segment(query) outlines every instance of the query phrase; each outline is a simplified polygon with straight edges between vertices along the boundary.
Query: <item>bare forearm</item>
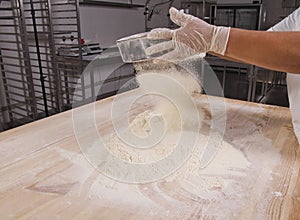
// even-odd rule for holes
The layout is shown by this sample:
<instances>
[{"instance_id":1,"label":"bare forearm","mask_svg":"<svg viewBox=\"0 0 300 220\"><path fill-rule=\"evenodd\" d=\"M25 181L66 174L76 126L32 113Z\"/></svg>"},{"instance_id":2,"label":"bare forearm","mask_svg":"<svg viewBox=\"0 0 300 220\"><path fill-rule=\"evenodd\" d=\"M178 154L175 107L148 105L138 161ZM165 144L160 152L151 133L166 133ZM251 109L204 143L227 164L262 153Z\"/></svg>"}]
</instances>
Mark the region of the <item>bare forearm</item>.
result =
<instances>
[{"instance_id":1,"label":"bare forearm","mask_svg":"<svg viewBox=\"0 0 300 220\"><path fill-rule=\"evenodd\" d=\"M219 54L213 52L209 52L210 55L218 56L219 57L226 60L240 63L246 63L240 60L231 58L227 56L223 56Z\"/></svg>"},{"instance_id":2,"label":"bare forearm","mask_svg":"<svg viewBox=\"0 0 300 220\"><path fill-rule=\"evenodd\" d=\"M231 28L230 34L224 58L230 59L252 64L271 69L279 71L296 73L300 74L300 32L276 32L254 31L250 31Z\"/></svg>"}]
</instances>

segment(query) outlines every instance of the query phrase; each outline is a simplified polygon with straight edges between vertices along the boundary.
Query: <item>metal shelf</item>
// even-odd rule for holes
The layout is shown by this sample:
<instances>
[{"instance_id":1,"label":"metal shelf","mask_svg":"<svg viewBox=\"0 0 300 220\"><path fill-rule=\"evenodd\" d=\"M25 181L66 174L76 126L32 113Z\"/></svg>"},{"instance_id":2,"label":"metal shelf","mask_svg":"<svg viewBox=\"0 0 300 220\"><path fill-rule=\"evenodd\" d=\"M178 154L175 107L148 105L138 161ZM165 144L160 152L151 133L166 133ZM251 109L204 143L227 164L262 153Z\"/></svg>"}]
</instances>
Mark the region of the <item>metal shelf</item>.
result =
<instances>
[{"instance_id":1,"label":"metal shelf","mask_svg":"<svg viewBox=\"0 0 300 220\"><path fill-rule=\"evenodd\" d=\"M57 0L12 0L6 2L5 5L0 4L0 9L1 13L0 20L0 27L0 69L1 75L0 79L2 83L5 95L5 100L0 101L0 131L20 125L23 123L36 120L47 115L60 112L71 102L65 100L65 96L72 98L72 88L65 87L70 83L62 83L61 80L64 76L65 69L58 69L58 66L67 61L61 57L58 62L56 52L62 46L67 46L58 35L74 35L73 44L78 47L81 47L79 39L81 39L79 17L79 3L77 0L60 2ZM82 68L81 53L76 62L77 68L72 70L74 75L80 75ZM70 94L66 94L61 91L70 92ZM15 36L12 41L12 36Z\"/></svg>"},{"instance_id":2,"label":"metal shelf","mask_svg":"<svg viewBox=\"0 0 300 220\"><path fill-rule=\"evenodd\" d=\"M144 7L144 5L138 4L123 3L115 2L100 1L86 0L81 0L80 3L80 4L85 5L94 5L105 6L112 7L129 8L137 8Z\"/></svg>"},{"instance_id":3,"label":"metal shelf","mask_svg":"<svg viewBox=\"0 0 300 220\"><path fill-rule=\"evenodd\" d=\"M103 94L102 90L99 96L94 87L104 83L111 83L115 84L113 90L117 91L118 85L125 78L134 77L134 70L126 70L126 73L130 71L131 75L112 77L104 81L97 73L91 73L87 78L83 74L83 67L88 65L89 61L83 61L82 56L81 33L80 26L79 1L41 0L10 0L5 9L0 3L0 26L4 26L8 28L0 28L0 84L5 100L0 99L0 131L24 124L56 113L94 101L100 97L107 97L108 93ZM66 50L72 48L79 52L76 57L61 56L57 53L62 49ZM71 45L70 43L69 39L73 40ZM64 39L68 39L65 43Z\"/></svg>"}]
</instances>

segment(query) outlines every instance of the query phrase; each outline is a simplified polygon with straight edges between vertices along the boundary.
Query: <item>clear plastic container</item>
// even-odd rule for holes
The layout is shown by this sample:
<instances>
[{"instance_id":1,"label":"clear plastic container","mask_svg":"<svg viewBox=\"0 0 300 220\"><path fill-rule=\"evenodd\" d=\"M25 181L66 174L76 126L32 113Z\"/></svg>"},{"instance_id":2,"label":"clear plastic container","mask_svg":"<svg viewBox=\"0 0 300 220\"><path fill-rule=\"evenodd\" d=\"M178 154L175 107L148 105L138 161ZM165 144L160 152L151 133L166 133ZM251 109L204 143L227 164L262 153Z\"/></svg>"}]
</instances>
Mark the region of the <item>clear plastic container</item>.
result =
<instances>
[{"instance_id":1,"label":"clear plastic container","mask_svg":"<svg viewBox=\"0 0 300 220\"><path fill-rule=\"evenodd\" d=\"M159 43L167 41L168 40L158 40L148 39L147 37L147 33L142 33L138 34L123 38L119 40L117 40L117 45L121 54L122 60L126 63L130 63L148 60L148 59L152 59L160 56L168 52L169 51L163 51L159 53L154 54L150 56L146 54L146 49L151 46Z\"/></svg>"}]
</instances>

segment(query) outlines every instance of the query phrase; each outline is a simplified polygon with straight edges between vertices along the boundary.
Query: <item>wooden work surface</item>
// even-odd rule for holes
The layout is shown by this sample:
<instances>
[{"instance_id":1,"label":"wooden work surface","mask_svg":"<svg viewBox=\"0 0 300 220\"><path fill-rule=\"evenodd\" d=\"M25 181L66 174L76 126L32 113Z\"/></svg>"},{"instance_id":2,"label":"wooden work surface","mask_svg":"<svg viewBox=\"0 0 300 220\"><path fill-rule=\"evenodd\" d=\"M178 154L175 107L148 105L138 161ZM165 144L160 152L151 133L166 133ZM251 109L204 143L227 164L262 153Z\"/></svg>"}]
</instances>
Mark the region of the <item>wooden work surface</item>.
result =
<instances>
[{"instance_id":1,"label":"wooden work surface","mask_svg":"<svg viewBox=\"0 0 300 220\"><path fill-rule=\"evenodd\" d=\"M249 167L245 170L235 170L227 176L219 175L226 181L221 184L212 187L208 184L202 191L197 189L197 184L191 184L190 188L183 187L177 178L167 181L163 179L156 182L144 184L128 184L116 181L106 177L97 170L93 168L81 153L77 143L73 128L72 117L72 111L65 112L33 123L4 132L0 133L0 219L300 219L300 180L298 175L300 162L299 148L293 133L289 109L246 102L226 99L227 109L226 131L224 135L224 142L242 152L249 160ZM109 118L109 107L115 97L112 97L95 103L96 124L106 122ZM199 108L204 109L205 115L202 131L208 130L211 116L207 96L197 94L194 98ZM140 111L147 109L148 103L140 103L135 107ZM129 92L121 96L127 97L135 92ZM211 97L217 103L222 99ZM224 158L224 163L234 158ZM78 108L84 110L87 106Z\"/></svg>"}]
</instances>

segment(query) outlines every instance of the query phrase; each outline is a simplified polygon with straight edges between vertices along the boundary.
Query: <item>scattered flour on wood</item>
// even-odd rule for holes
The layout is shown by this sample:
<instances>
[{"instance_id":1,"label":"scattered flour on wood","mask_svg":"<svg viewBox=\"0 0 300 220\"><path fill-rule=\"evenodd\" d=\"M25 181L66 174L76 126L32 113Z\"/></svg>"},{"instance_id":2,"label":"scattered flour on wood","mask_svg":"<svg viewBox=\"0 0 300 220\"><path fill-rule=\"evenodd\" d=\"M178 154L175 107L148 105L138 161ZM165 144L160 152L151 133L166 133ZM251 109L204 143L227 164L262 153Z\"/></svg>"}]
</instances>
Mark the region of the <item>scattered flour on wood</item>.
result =
<instances>
[{"instance_id":1,"label":"scattered flour on wood","mask_svg":"<svg viewBox=\"0 0 300 220\"><path fill-rule=\"evenodd\" d=\"M102 175L99 175L90 186L88 193L89 198L94 200L104 200L113 206L117 204L123 204L134 209L134 207L149 207L160 215L169 217L169 211L174 212L175 210L181 213L193 213L196 204L203 199L208 205L210 201L217 202L215 207L212 205L202 211L217 217L217 219L223 219L228 216L239 215L234 211L246 209L249 201L249 195L245 194L245 189L253 187L253 183L250 178L254 178L253 173L257 174L257 170L247 177L254 165L250 163L257 162L256 168L263 167L265 163L272 171L272 167L266 162L259 164L265 156L264 152L257 152L255 148L253 154L246 158L242 150L223 140L219 150L214 159L205 169L200 169L200 159L205 149L209 137L199 131L197 133L191 129L184 132L195 132L199 137L193 152L187 162L179 169L174 173L163 179L155 183L134 185L119 182ZM114 133L103 138L107 148L113 156L129 163L153 163L166 157L174 150L180 136L180 127L181 123L188 123L192 129L196 125L193 118L187 118L181 119L178 111L175 105L167 100L159 98L159 102L154 103L154 108L148 109L135 115L128 128L124 130L124 134L129 140L132 135L142 138L148 138L154 130L163 123L167 124L166 131L161 141L151 148L144 150L128 146L118 135ZM155 73L156 74L166 74L179 82L191 96L195 93L201 92L201 88L198 82L190 75L186 72L173 66L164 69L158 69L152 68L150 64L139 64L136 68L138 75ZM93 157L93 160L97 161L98 145L94 144L88 152L88 157ZM242 136L237 140L232 142L244 147L244 142L249 140L249 138ZM179 200L181 190L185 191L184 198L190 198L190 204L183 202ZM140 88L152 86L155 88L157 82L142 82ZM258 142L262 143L266 141L259 132L254 140L257 145ZM160 203L155 200L158 196L160 200L168 201L169 208L165 209ZM198 107L200 123L204 118L204 113ZM181 97L181 91L169 91L175 96ZM175 190L174 197L170 196L170 192ZM159 183L163 183L166 189L160 187ZM275 191L274 196L281 196ZM149 193L150 188L153 192ZM186 103L182 100L184 106ZM67 154L60 151L61 154ZM246 134L243 130L242 134ZM248 161L249 157L251 162Z\"/></svg>"}]
</instances>

